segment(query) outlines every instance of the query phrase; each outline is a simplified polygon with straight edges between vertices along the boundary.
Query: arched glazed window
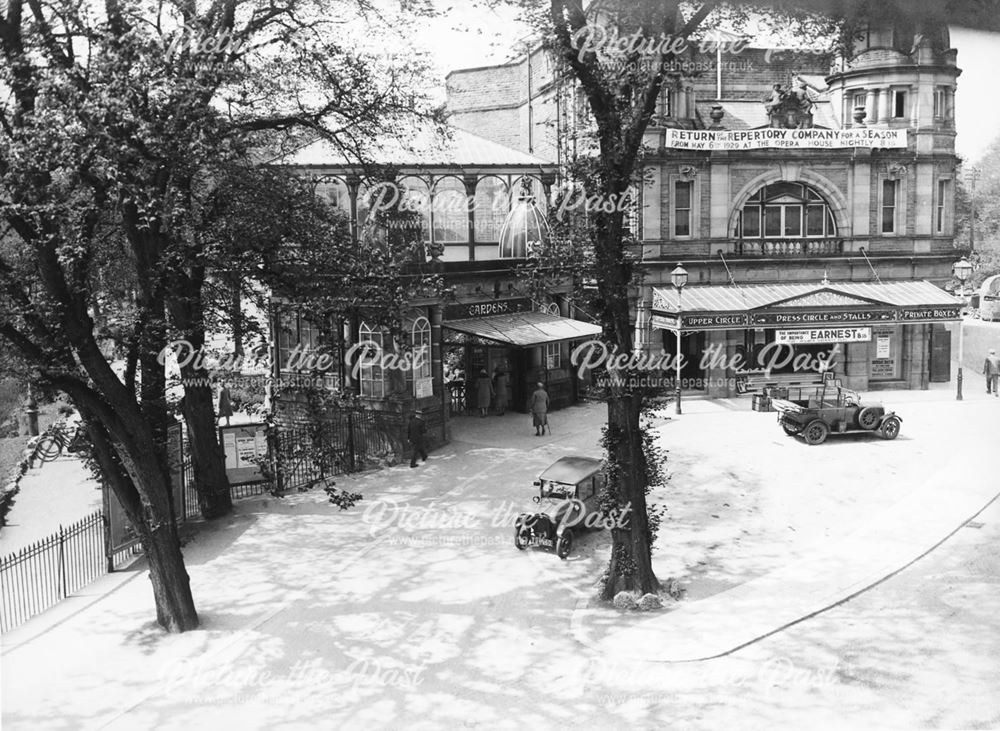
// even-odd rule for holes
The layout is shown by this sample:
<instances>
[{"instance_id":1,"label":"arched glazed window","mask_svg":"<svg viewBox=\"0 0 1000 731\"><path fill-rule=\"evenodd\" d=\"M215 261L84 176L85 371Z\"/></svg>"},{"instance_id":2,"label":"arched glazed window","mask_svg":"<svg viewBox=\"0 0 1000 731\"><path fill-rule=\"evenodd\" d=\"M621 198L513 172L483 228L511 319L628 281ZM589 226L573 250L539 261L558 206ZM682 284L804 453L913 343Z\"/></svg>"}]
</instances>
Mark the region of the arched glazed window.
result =
<instances>
[{"instance_id":1,"label":"arched glazed window","mask_svg":"<svg viewBox=\"0 0 1000 731\"><path fill-rule=\"evenodd\" d=\"M407 176L396 181L399 188L399 200L398 205L401 211L413 211L419 213L423 235L423 240L427 242L431 241L432 222L431 217L432 208L430 190L426 181L416 176Z\"/></svg>"},{"instance_id":2,"label":"arched glazed window","mask_svg":"<svg viewBox=\"0 0 1000 731\"><path fill-rule=\"evenodd\" d=\"M431 362L431 327L427 317L418 317L412 327L413 368L414 390L415 395L420 395L420 383L432 377Z\"/></svg>"},{"instance_id":3,"label":"arched glazed window","mask_svg":"<svg viewBox=\"0 0 1000 731\"><path fill-rule=\"evenodd\" d=\"M735 237L742 239L827 238L836 236L837 231L835 219L829 205L819 193L808 185L802 183L778 182L761 188L749 198L741 211L736 223Z\"/></svg>"},{"instance_id":4,"label":"arched glazed window","mask_svg":"<svg viewBox=\"0 0 1000 731\"><path fill-rule=\"evenodd\" d=\"M326 202L336 209L348 215L350 214L350 200L347 183L339 177L335 176L325 176L316 181L315 191L318 198Z\"/></svg>"},{"instance_id":5,"label":"arched glazed window","mask_svg":"<svg viewBox=\"0 0 1000 731\"><path fill-rule=\"evenodd\" d=\"M360 352L358 356L360 358L359 381L361 395L374 398L381 398L385 396L386 386L385 371L382 365L382 357L384 353L384 341L385 335L382 329L373 329L365 322L361 322L359 329L359 344L365 344L369 347L359 348Z\"/></svg>"},{"instance_id":6,"label":"arched glazed window","mask_svg":"<svg viewBox=\"0 0 1000 731\"><path fill-rule=\"evenodd\" d=\"M477 182L475 198L475 237L477 242L484 243L493 243L499 241L500 232L510 208L510 199L506 182L497 176L485 176Z\"/></svg>"},{"instance_id":7,"label":"arched glazed window","mask_svg":"<svg viewBox=\"0 0 1000 731\"><path fill-rule=\"evenodd\" d=\"M435 243L469 243L469 202L465 186L461 179L453 176L441 177L435 184L432 210L433 220L433 239Z\"/></svg>"}]
</instances>

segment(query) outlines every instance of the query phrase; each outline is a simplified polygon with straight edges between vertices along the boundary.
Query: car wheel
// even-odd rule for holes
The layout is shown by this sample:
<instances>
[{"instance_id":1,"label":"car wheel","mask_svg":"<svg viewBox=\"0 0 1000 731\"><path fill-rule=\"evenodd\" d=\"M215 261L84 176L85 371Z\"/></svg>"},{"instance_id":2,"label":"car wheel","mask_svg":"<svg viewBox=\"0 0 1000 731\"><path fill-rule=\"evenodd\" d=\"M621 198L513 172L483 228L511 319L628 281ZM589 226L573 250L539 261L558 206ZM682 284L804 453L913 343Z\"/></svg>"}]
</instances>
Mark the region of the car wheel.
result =
<instances>
[{"instance_id":1,"label":"car wheel","mask_svg":"<svg viewBox=\"0 0 1000 731\"><path fill-rule=\"evenodd\" d=\"M898 435L900 430L901 424L900 420L896 417L892 416L887 418L883 421L881 429L883 438L887 440L895 439Z\"/></svg>"},{"instance_id":2,"label":"car wheel","mask_svg":"<svg viewBox=\"0 0 1000 731\"><path fill-rule=\"evenodd\" d=\"M565 560L572 549L573 543L573 532L567 529L558 539L556 545L556 553L560 559Z\"/></svg>"},{"instance_id":3,"label":"car wheel","mask_svg":"<svg viewBox=\"0 0 1000 731\"><path fill-rule=\"evenodd\" d=\"M817 445L823 443L826 439L829 432L829 428L825 422L817 419L809 423L802 432L806 442L811 445Z\"/></svg>"},{"instance_id":4,"label":"car wheel","mask_svg":"<svg viewBox=\"0 0 1000 731\"><path fill-rule=\"evenodd\" d=\"M859 412L857 417L859 425L862 429L868 430L872 430L876 429L879 423L879 416L877 409L870 407L864 407Z\"/></svg>"},{"instance_id":5,"label":"car wheel","mask_svg":"<svg viewBox=\"0 0 1000 731\"><path fill-rule=\"evenodd\" d=\"M783 423L781 425L786 435L791 436L797 436L802 431L801 427L791 427Z\"/></svg>"},{"instance_id":6,"label":"car wheel","mask_svg":"<svg viewBox=\"0 0 1000 731\"><path fill-rule=\"evenodd\" d=\"M525 528L516 528L515 533L514 545L519 550L525 550L528 545L530 534L529 530Z\"/></svg>"}]
</instances>

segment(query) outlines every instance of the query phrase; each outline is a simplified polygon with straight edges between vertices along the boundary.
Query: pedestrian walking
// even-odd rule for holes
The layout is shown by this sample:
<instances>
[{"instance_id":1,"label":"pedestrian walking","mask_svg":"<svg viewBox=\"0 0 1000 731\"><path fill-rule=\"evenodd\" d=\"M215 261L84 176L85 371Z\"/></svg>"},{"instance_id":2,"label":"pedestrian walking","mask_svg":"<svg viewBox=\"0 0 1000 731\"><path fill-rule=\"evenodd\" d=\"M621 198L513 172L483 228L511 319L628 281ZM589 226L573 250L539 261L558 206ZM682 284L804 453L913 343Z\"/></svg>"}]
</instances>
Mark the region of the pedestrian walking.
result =
<instances>
[{"instance_id":1,"label":"pedestrian walking","mask_svg":"<svg viewBox=\"0 0 1000 731\"><path fill-rule=\"evenodd\" d=\"M234 413L230 391L226 382L222 387L219 395L218 418L225 418L226 422L226 426L230 426L230 420Z\"/></svg>"},{"instance_id":2,"label":"pedestrian walking","mask_svg":"<svg viewBox=\"0 0 1000 731\"><path fill-rule=\"evenodd\" d=\"M543 436L547 423L547 411L549 404L549 396L544 387L543 383L539 382L536 389L532 394L529 405L533 419L533 423L536 429L536 436Z\"/></svg>"},{"instance_id":3,"label":"pedestrian walking","mask_svg":"<svg viewBox=\"0 0 1000 731\"><path fill-rule=\"evenodd\" d=\"M996 397L1000 396L998 392L998 377L1000 377L1000 359L997 355L996 350L991 348L989 350L984 363L983 373L986 378L986 394L992 393Z\"/></svg>"},{"instance_id":4,"label":"pedestrian walking","mask_svg":"<svg viewBox=\"0 0 1000 731\"><path fill-rule=\"evenodd\" d=\"M412 447L411 462L410 467L413 468L417 467L417 460L418 454L425 463L427 459L426 444L426 423L423 417L423 410L417 409L411 417L409 421L407 435Z\"/></svg>"},{"instance_id":5,"label":"pedestrian walking","mask_svg":"<svg viewBox=\"0 0 1000 731\"><path fill-rule=\"evenodd\" d=\"M505 370L501 368L497 372L494 378L495 402L497 414L501 416L505 414L506 409L508 405L509 377Z\"/></svg>"},{"instance_id":6,"label":"pedestrian walking","mask_svg":"<svg viewBox=\"0 0 1000 731\"><path fill-rule=\"evenodd\" d=\"M480 374L477 380L477 405L479 409L481 417L486 417L493 397L495 392L492 382L486 370L481 368Z\"/></svg>"}]
</instances>

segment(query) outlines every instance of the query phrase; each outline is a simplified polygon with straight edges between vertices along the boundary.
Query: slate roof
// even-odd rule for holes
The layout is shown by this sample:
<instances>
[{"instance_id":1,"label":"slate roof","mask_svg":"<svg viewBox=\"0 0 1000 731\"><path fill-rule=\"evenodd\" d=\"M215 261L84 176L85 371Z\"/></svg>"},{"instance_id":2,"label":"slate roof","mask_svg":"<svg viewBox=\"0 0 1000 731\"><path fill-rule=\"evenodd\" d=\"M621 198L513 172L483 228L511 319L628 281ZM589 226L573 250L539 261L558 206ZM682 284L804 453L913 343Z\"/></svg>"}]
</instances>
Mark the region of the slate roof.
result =
<instances>
[{"instance_id":1,"label":"slate roof","mask_svg":"<svg viewBox=\"0 0 1000 731\"><path fill-rule=\"evenodd\" d=\"M448 128L446 137L440 134L432 127L426 127L417 131L405 140L391 138L379 141L370 148L368 163L379 165L418 166L515 166L552 167L553 163L542 158L513 149L466 131L454 127ZM325 167L350 165L351 161L326 140L317 140L271 163L300 167Z\"/></svg>"}]
</instances>

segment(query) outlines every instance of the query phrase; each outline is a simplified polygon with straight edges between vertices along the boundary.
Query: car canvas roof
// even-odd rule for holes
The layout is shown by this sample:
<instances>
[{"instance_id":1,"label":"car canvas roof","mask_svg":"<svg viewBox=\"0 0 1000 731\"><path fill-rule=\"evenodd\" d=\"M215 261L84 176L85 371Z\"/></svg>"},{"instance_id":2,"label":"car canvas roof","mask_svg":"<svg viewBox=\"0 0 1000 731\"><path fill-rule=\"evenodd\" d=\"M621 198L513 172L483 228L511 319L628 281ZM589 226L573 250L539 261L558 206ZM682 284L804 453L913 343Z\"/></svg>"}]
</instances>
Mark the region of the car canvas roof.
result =
<instances>
[{"instance_id":1,"label":"car canvas roof","mask_svg":"<svg viewBox=\"0 0 1000 731\"><path fill-rule=\"evenodd\" d=\"M582 479L600 470L602 466L602 461L594 458L577 456L567 456L561 458L551 465L540 475L540 479L567 484L575 484Z\"/></svg>"}]
</instances>

